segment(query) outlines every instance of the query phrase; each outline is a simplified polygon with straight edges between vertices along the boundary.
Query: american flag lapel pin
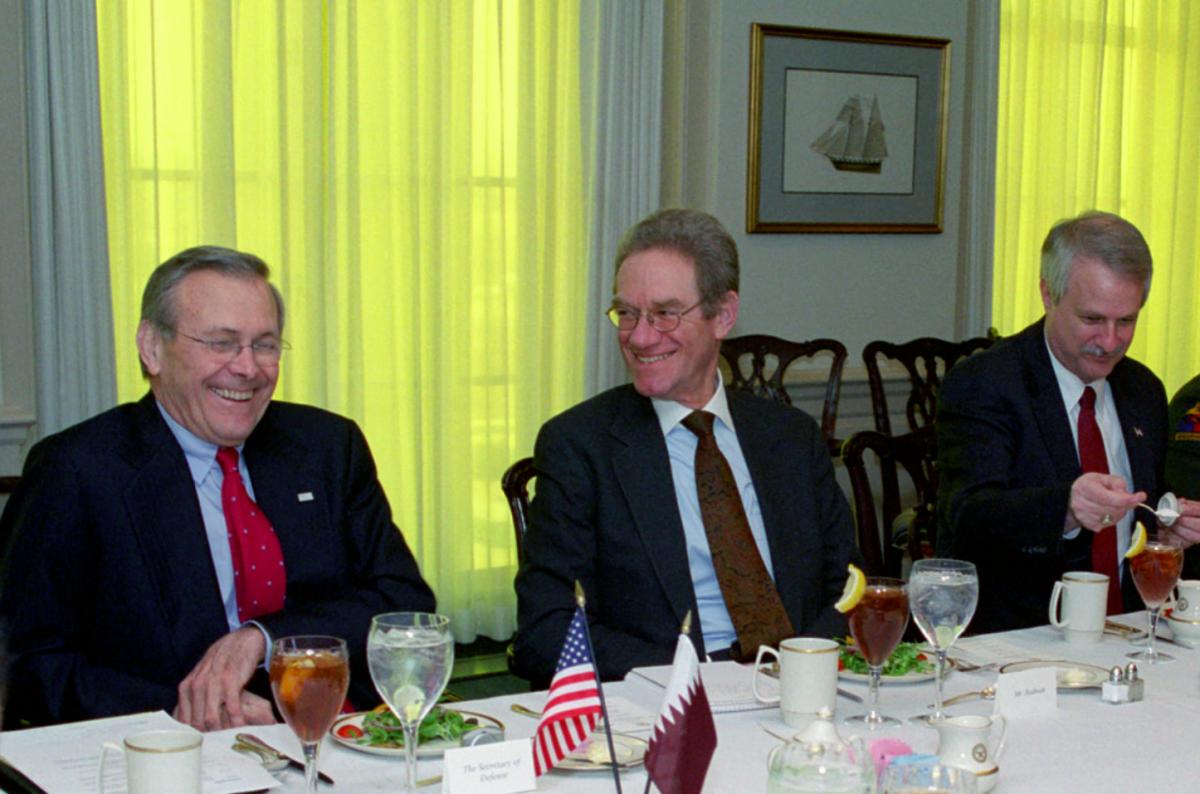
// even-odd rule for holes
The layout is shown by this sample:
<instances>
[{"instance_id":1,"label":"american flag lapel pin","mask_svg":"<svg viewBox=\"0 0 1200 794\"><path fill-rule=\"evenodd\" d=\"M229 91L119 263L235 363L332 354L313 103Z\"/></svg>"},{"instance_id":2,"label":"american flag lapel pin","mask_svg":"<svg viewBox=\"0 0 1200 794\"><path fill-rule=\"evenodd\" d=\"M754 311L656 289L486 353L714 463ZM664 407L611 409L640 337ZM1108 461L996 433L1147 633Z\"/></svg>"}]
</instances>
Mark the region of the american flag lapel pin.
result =
<instances>
[{"instance_id":1,"label":"american flag lapel pin","mask_svg":"<svg viewBox=\"0 0 1200 794\"><path fill-rule=\"evenodd\" d=\"M1137 438L1141 438L1144 437L1144 433L1141 427L1135 426L1133 429L1134 433Z\"/></svg>"}]
</instances>

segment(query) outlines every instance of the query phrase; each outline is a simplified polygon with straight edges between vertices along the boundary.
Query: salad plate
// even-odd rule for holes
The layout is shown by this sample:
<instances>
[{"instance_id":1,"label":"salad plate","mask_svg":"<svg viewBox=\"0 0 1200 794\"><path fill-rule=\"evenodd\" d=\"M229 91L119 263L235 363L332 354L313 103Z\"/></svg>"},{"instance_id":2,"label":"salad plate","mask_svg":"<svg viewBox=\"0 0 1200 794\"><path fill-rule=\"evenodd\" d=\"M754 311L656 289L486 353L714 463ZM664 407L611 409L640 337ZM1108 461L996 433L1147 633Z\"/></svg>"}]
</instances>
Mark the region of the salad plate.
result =
<instances>
[{"instance_id":1,"label":"salad plate","mask_svg":"<svg viewBox=\"0 0 1200 794\"><path fill-rule=\"evenodd\" d=\"M339 717L330 728L330 735L335 742L351 749L374 755L406 757L402 739L402 731L398 726L372 730L377 715L386 714L385 720L394 720L384 706L383 710L357 712ZM419 758L440 758L447 749L460 747L462 733L477 728L492 728L504 732L504 724L490 716L474 712L436 707L422 723L422 735L416 752Z\"/></svg>"},{"instance_id":2,"label":"salad plate","mask_svg":"<svg viewBox=\"0 0 1200 794\"><path fill-rule=\"evenodd\" d=\"M936 675L936 660L933 650L919 643L900 643L890 656L880 680L881 684L912 684L932 681ZM860 658L852 646L844 646L839 653L839 678L848 682L870 683L865 661ZM947 657L946 670L947 674L955 668L955 661Z\"/></svg>"}]
</instances>

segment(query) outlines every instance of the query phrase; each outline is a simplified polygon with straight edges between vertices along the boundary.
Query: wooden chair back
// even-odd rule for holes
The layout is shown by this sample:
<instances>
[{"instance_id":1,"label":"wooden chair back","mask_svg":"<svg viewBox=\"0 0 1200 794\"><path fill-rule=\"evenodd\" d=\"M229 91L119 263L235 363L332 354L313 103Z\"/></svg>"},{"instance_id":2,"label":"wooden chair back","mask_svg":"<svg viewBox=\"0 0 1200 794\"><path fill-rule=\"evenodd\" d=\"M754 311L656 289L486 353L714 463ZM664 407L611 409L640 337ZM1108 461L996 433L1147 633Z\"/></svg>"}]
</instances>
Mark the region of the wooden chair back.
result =
<instances>
[{"instance_id":1,"label":"wooden chair back","mask_svg":"<svg viewBox=\"0 0 1200 794\"><path fill-rule=\"evenodd\" d=\"M903 519L908 528L905 545L911 560L932 556L936 530L936 500L937 492L935 428L929 426L898 436L891 436L875 431L863 431L853 434L843 445L842 458L851 482L859 547L864 558L868 575L900 576L903 551L895 544L894 533L898 519ZM875 494L864 458L866 450L872 451L879 461L881 471L905 472L912 485L913 499L906 501L902 496L898 476L880 478L880 511L875 508Z\"/></svg>"},{"instance_id":2,"label":"wooden chair back","mask_svg":"<svg viewBox=\"0 0 1200 794\"><path fill-rule=\"evenodd\" d=\"M755 334L727 338L721 343L720 353L727 370L726 386L730 388L745 390L757 395L789 404L793 403L784 383L785 372L797 361L828 356L830 361L820 421L822 437L832 453L836 453L841 444L836 439L836 422L843 370L847 355L846 347L836 340L824 338L800 342L792 341L769 335Z\"/></svg>"},{"instance_id":3,"label":"wooden chair back","mask_svg":"<svg viewBox=\"0 0 1200 794\"><path fill-rule=\"evenodd\" d=\"M905 414L909 432L932 425L935 419L937 396L946 373L960 360L993 344L995 339L987 337L977 337L957 342L931 337L923 337L904 343L893 343L880 340L869 342L863 350L863 358L868 376L875 427L877 431L891 436L892 430L881 366L885 358L904 366L909 380L909 391L905 404Z\"/></svg>"},{"instance_id":4,"label":"wooden chair back","mask_svg":"<svg viewBox=\"0 0 1200 794\"><path fill-rule=\"evenodd\" d=\"M501 479L501 486L509 506L513 524L518 563L523 565L524 559L523 540L528 527L529 483L536 475L532 457L526 457L518 460L505 471Z\"/></svg>"}]
</instances>

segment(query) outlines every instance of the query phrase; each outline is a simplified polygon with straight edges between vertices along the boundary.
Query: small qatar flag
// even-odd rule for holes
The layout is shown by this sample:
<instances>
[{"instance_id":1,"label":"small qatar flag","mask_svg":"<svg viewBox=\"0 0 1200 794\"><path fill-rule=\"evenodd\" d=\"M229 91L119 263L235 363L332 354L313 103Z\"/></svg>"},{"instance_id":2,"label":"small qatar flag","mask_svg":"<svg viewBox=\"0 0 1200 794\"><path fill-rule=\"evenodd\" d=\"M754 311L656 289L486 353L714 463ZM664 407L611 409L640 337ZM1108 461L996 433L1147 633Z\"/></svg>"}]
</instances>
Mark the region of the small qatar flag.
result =
<instances>
[{"instance_id":1,"label":"small qatar flag","mask_svg":"<svg viewBox=\"0 0 1200 794\"><path fill-rule=\"evenodd\" d=\"M654 727L645 756L645 765L649 778L662 794L699 794L718 742L712 714L700 676L697 656L686 631L679 638L671 675L660 712Z\"/></svg>"}]
</instances>

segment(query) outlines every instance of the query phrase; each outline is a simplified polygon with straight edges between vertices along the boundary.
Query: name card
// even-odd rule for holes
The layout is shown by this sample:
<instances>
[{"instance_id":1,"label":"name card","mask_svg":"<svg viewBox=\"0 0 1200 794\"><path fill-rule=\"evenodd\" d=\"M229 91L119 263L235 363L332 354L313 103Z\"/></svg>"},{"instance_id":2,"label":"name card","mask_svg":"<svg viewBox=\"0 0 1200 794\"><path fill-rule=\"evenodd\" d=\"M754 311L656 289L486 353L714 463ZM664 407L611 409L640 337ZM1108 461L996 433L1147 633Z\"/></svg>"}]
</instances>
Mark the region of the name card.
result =
<instances>
[{"instance_id":1,"label":"name card","mask_svg":"<svg viewBox=\"0 0 1200 794\"><path fill-rule=\"evenodd\" d=\"M509 794L536 790L531 743L528 738L477 746L449 749L445 751L443 773L445 794Z\"/></svg>"},{"instance_id":2,"label":"name card","mask_svg":"<svg viewBox=\"0 0 1200 794\"><path fill-rule=\"evenodd\" d=\"M996 683L996 703L995 710L1007 718L1016 718L1042 716L1055 712L1057 708L1057 672L1055 667L1047 666L998 675Z\"/></svg>"}]
</instances>

